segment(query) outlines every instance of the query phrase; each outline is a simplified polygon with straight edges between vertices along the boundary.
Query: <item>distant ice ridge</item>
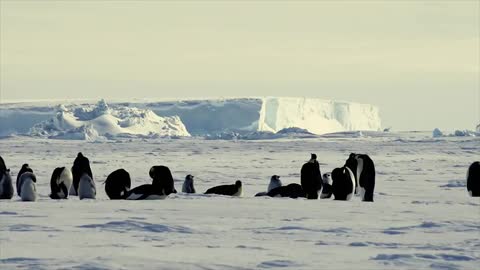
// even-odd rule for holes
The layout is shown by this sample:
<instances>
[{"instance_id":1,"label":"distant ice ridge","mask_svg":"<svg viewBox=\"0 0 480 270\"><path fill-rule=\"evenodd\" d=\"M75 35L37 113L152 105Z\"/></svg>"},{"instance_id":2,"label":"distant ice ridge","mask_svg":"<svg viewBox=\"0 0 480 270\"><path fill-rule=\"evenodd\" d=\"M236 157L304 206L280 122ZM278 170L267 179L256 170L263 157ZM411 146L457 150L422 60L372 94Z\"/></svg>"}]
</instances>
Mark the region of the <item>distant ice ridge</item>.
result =
<instances>
[{"instance_id":1,"label":"distant ice ridge","mask_svg":"<svg viewBox=\"0 0 480 270\"><path fill-rule=\"evenodd\" d=\"M454 133L448 134L446 134L439 129L437 128L435 128L432 133L432 136L435 138L446 137L475 137L480 136L480 131L462 130L455 130Z\"/></svg>"},{"instance_id":2,"label":"distant ice ridge","mask_svg":"<svg viewBox=\"0 0 480 270\"><path fill-rule=\"evenodd\" d=\"M158 101L146 100L126 102L116 101L107 103L103 100L97 103L76 101L63 102L60 106L58 101L1 104L0 113L0 136L7 136L11 134L30 135L54 138L94 140L96 138L126 136L142 137L181 136L193 135L213 139L272 139L290 137L312 137L329 133L367 131L381 131L381 122L378 108L372 105L313 98L291 97L249 97L243 98L208 99L198 100L166 100Z\"/></svg>"},{"instance_id":3,"label":"distant ice ridge","mask_svg":"<svg viewBox=\"0 0 480 270\"><path fill-rule=\"evenodd\" d=\"M268 97L264 98L238 98L210 100L195 100L151 103L146 105L159 115L178 115L191 133L195 135L215 135L227 132L236 132L243 134L254 132L271 132L275 133L285 128L299 128L318 135L336 132L361 130L372 131L377 131L381 129L381 122L378 108L372 105L312 98L286 97Z\"/></svg>"},{"instance_id":4,"label":"distant ice ridge","mask_svg":"<svg viewBox=\"0 0 480 270\"><path fill-rule=\"evenodd\" d=\"M90 105L79 107L72 107L68 108L63 105L57 106L57 111L54 117L34 125L30 130L29 135L64 139L95 140L111 137L135 135L146 136L191 136L181 121L177 116L167 117L160 117L150 110L140 109L131 107L117 106L111 109L103 99L95 105Z\"/></svg>"}]
</instances>

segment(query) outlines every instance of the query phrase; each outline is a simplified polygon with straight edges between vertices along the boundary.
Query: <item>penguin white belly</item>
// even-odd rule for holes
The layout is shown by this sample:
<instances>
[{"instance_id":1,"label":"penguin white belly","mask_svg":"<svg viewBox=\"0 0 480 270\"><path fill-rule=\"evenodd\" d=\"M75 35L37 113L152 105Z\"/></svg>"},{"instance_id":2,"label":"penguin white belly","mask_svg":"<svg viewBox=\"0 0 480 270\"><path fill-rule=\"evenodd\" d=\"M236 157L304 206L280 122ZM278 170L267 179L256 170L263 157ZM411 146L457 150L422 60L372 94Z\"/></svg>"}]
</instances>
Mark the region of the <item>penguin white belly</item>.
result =
<instances>
[{"instance_id":1,"label":"penguin white belly","mask_svg":"<svg viewBox=\"0 0 480 270\"><path fill-rule=\"evenodd\" d=\"M147 200L162 200L166 198L168 196L166 195L161 195L153 194L148 196L144 199Z\"/></svg>"},{"instance_id":2,"label":"penguin white belly","mask_svg":"<svg viewBox=\"0 0 480 270\"><path fill-rule=\"evenodd\" d=\"M361 174L363 170L363 159L361 158L356 158L357 162L356 179L356 183L355 194L359 195L360 192L361 194L360 185L360 180ZM363 197L364 196L360 195L362 198L363 200Z\"/></svg>"},{"instance_id":3,"label":"penguin white belly","mask_svg":"<svg viewBox=\"0 0 480 270\"><path fill-rule=\"evenodd\" d=\"M79 184L78 191L78 195L80 200L85 199L95 199L96 197L96 189L95 184L92 178L87 174L83 174L80 179Z\"/></svg>"},{"instance_id":4,"label":"penguin white belly","mask_svg":"<svg viewBox=\"0 0 480 270\"><path fill-rule=\"evenodd\" d=\"M67 189L68 192L71 188L73 181L73 176L71 172L68 168L65 168L62 172L59 179L58 184L63 183ZM64 193L62 189L60 193L63 195L64 199L65 198L69 195Z\"/></svg>"},{"instance_id":5,"label":"penguin white belly","mask_svg":"<svg viewBox=\"0 0 480 270\"><path fill-rule=\"evenodd\" d=\"M472 191L468 191L470 197L473 197L473 195Z\"/></svg>"},{"instance_id":6,"label":"penguin white belly","mask_svg":"<svg viewBox=\"0 0 480 270\"><path fill-rule=\"evenodd\" d=\"M270 182L268 187L267 192L270 192L272 189L282 186L282 184L280 180L271 180L271 182Z\"/></svg>"},{"instance_id":7,"label":"penguin white belly","mask_svg":"<svg viewBox=\"0 0 480 270\"><path fill-rule=\"evenodd\" d=\"M237 192L236 193L231 196L234 196L241 197L243 195L242 188L243 187L239 187Z\"/></svg>"},{"instance_id":8,"label":"penguin white belly","mask_svg":"<svg viewBox=\"0 0 480 270\"><path fill-rule=\"evenodd\" d=\"M347 171L349 174L350 178L352 182L352 189L351 193L347 195L346 199L347 201L351 200L351 199L357 191L357 188L355 178L353 172L347 167L345 167ZM362 194L362 198L363 200L363 196Z\"/></svg>"},{"instance_id":9,"label":"penguin white belly","mask_svg":"<svg viewBox=\"0 0 480 270\"><path fill-rule=\"evenodd\" d=\"M21 192L20 196L23 202L24 201L36 201L37 197L36 189L36 185L34 181L30 178L24 178L21 184Z\"/></svg>"}]
</instances>

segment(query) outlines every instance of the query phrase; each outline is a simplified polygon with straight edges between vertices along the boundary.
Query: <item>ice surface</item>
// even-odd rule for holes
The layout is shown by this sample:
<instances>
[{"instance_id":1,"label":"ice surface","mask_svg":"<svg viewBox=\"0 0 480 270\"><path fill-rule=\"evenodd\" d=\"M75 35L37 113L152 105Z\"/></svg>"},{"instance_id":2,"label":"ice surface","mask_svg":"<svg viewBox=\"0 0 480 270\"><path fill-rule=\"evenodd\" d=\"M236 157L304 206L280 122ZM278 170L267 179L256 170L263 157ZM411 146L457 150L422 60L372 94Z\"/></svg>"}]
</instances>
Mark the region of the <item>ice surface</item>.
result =
<instances>
[{"instance_id":1,"label":"ice surface","mask_svg":"<svg viewBox=\"0 0 480 270\"><path fill-rule=\"evenodd\" d=\"M211 138L237 138L240 134L243 138L256 139L274 138L301 135L323 134L335 132L365 130L376 131L381 129L379 110L374 106L349 102L307 98L267 97L269 98L239 98L200 100L191 100L126 102L111 102L109 106L103 99L95 105L90 103L48 103L42 102L2 104L0 111L0 137L12 134L27 134L67 139L72 138L94 138L98 136L114 137L120 134L139 135L143 137L148 135L167 136L187 136L191 134ZM280 131L280 135L270 136Z\"/></svg>"},{"instance_id":2,"label":"ice surface","mask_svg":"<svg viewBox=\"0 0 480 270\"><path fill-rule=\"evenodd\" d=\"M12 200L0 201L0 269L271 269L477 269L480 258L480 199L469 197L464 184L466 172L472 161L477 160L480 147L480 137L458 137L432 138L430 133L381 133L363 132L363 136L355 137L348 133L305 139L285 139L254 141L213 141L196 138L166 139L123 139L92 142L21 137L0 139L0 153L14 176L24 162L28 162L37 175L38 202L22 203L16 195ZM271 175L280 175L284 184L299 183L301 166L313 152L317 153L323 174L343 165L350 152L368 153L375 162L377 173L374 203L363 203L356 196L349 202L278 198L253 198L254 194L267 188ZM130 172L133 187L150 182L148 171L151 165L168 165L172 171L178 191L186 174L194 174L197 192L204 192L207 188L222 184L231 184L237 179L243 180L244 198L217 196L176 194L160 201L109 201L104 191L103 180L113 171L122 167ZM89 157L98 190L97 200L80 201L75 197L59 201L48 199L50 175L56 166L71 166L79 150Z\"/></svg>"}]
</instances>

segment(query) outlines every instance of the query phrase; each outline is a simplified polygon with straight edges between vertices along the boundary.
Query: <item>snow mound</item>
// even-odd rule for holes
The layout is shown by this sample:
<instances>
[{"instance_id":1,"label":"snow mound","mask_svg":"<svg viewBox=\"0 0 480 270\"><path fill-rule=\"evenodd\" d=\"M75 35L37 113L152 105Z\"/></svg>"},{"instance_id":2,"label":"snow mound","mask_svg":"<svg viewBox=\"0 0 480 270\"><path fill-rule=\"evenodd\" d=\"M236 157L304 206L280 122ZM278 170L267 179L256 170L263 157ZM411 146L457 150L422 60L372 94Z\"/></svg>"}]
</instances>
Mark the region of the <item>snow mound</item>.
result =
<instances>
[{"instance_id":1,"label":"snow mound","mask_svg":"<svg viewBox=\"0 0 480 270\"><path fill-rule=\"evenodd\" d=\"M55 116L49 119L34 125L30 130L29 134L33 136L38 136L61 139L88 140L94 140L119 136L137 135L144 136L190 136L182 122L178 116L166 117L160 117L150 110L140 109L132 107L116 106L111 109L103 99L95 105L90 105L79 107L61 105L57 106Z\"/></svg>"}]
</instances>

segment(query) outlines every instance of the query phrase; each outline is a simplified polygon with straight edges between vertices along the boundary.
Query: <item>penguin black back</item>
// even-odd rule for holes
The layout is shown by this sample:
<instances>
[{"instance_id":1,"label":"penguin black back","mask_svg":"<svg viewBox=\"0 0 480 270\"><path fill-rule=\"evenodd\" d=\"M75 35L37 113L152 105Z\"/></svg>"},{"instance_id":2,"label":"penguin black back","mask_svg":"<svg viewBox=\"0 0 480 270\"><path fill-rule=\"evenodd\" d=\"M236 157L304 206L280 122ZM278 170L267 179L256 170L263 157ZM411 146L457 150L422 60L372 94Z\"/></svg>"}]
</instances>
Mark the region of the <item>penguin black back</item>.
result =
<instances>
[{"instance_id":1,"label":"penguin black back","mask_svg":"<svg viewBox=\"0 0 480 270\"><path fill-rule=\"evenodd\" d=\"M17 179L16 184L18 197L19 196L21 195L21 187L20 178L22 174L28 172L33 173L33 171L29 166L29 164L23 164L18 174L17 175Z\"/></svg>"},{"instance_id":2,"label":"penguin black back","mask_svg":"<svg viewBox=\"0 0 480 270\"><path fill-rule=\"evenodd\" d=\"M88 174L93 180L93 175L90 167L90 163L88 158L84 156L81 152L79 152L76 158L72 167L73 183L73 187L75 191L75 193L78 193L78 188L81 176L85 173Z\"/></svg>"},{"instance_id":3,"label":"penguin black back","mask_svg":"<svg viewBox=\"0 0 480 270\"><path fill-rule=\"evenodd\" d=\"M150 169L149 174L152 179L153 179L152 184L154 188L159 190L163 190L164 194L168 195L172 193L177 193L176 189L174 187L174 182L170 169L166 166L154 166Z\"/></svg>"},{"instance_id":4,"label":"penguin black back","mask_svg":"<svg viewBox=\"0 0 480 270\"><path fill-rule=\"evenodd\" d=\"M480 162L476 161L478 162L473 162L470 166L467 175L467 189L471 197L480 197Z\"/></svg>"},{"instance_id":5,"label":"penguin black back","mask_svg":"<svg viewBox=\"0 0 480 270\"><path fill-rule=\"evenodd\" d=\"M131 179L129 173L123 169L119 169L109 174L105 182L105 191L111 200L118 199L123 199L124 197L130 189L131 185Z\"/></svg>"},{"instance_id":6,"label":"penguin black back","mask_svg":"<svg viewBox=\"0 0 480 270\"><path fill-rule=\"evenodd\" d=\"M304 164L301 169L301 186L306 195L307 199L318 199L318 192L322 187L322 181L320 169L320 165L316 159L317 158L316 154L311 154L311 158L310 161Z\"/></svg>"}]
</instances>

